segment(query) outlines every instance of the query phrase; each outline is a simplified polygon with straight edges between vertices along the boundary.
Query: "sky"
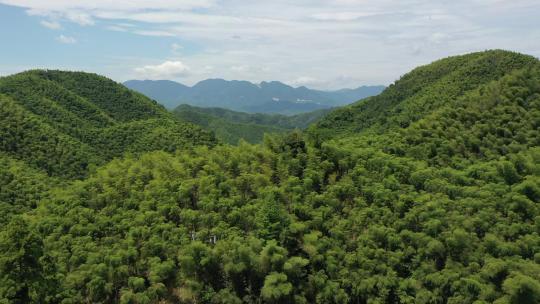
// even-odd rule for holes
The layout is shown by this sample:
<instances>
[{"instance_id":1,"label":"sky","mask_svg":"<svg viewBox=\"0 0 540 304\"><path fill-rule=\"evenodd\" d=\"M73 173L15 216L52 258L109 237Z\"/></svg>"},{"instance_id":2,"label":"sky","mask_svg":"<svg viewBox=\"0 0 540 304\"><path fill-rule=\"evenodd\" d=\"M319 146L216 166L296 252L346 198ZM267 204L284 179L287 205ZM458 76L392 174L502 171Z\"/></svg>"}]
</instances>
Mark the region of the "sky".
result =
<instances>
[{"instance_id":1,"label":"sky","mask_svg":"<svg viewBox=\"0 0 540 304\"><path fill-rule=\"evenodd\" d=\"M120 82L131 79L170 79L190 85L207 78L239 79L255 82L277 80L293 85L322 89L334 89L364 85L390 84L415 67L444 57L489 49L505 49L540 57L540 0L532 0L308 0L113 0L0 0L0 76L31 69L42 68L85 71L101 74Z\"/></svg>"}]
</instances>

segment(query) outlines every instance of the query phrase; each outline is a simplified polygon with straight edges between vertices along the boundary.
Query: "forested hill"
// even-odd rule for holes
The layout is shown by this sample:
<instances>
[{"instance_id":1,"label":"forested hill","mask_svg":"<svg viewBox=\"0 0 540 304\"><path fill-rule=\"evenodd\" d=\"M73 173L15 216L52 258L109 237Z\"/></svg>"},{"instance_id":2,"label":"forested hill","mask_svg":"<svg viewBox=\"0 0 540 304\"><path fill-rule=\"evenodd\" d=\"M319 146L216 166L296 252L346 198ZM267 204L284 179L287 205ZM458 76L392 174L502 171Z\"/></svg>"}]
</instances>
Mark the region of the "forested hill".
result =
<instances>
[{"instance_id":1,"label":"forested hill","mask_svg":"<svg viewBox=\"0 0 540 304\"><path fill-rule=\"evenodd\" d=\"M499 50L493 50L446 58L425 66L421 66L406 74L379 95L367 98L349 106L335 110L317 123L312 129L314 133L322 139L366 132L374 132L379 133L391 128L404 128L442 106L446 105L466 93L476 89L482 85L498 79L513 70L528 67L539 63L534 57L512 52Z\"/></svg>"},{"instance_id":2,"label":"forested hill","mask_svg":"<svg viewBox=\"0 0 540 304\"><path fill-rule=\"evenodd\" d=\"M93 170L89 177L75 182L62 181L61 186L36 169L25 170L25 164L9 155L0 158L0 221L0 303L347 303L540 304L540 65L535 58L508 52L492 51L445 59L409 73L385 92L379 108L387 114L385 120L375 112L355 112L360 108L374 111L366 100L349 110L336 112L329 118L339 123L334 130L326 123L312 128L308 137L299 131L266 137L263 144L199 146L174 153L161 151L125 155ZM419 116L411 116L421 103ZM448 86L447 93L435 83Z\"/></svg>"},{"instance_id":3,"label":"forested hill","mask_svg":"<svg viewBox=\"0 0 540 304\"><path fill-rule=\"evenodd\" d=\"M139 152L157 150L173 151L184 146L191 146L199 144L211 144L215 141L210 133L188 123L179 122L161 106L146 97L108 79L94 74L45 70L35 70L0 78L0 152L25 162L29 165L45 170L49 175L71 177L80 177L85 175L89 166L103 163L126 152Z\"/></svg>"},{"instance_id":4,"label":"forested hill","mask_svg":"<svg viewBox=\"0 0 540 304\"><path fill-rule=\"evenodd\" d=\"M289 116L277 114L252 113L238 112L221 108L208 108L196 107L188 105L179 105L173 112L176 117L182 120L190 122L212 131L217 135L215 136L224 142L232 144L237 144L241 138L251 143L258 143L262 142L264 135L272 133L284 133L296 129L304 129L324 116L331 109L325 109Z\"/></svg>"}]
</instances>

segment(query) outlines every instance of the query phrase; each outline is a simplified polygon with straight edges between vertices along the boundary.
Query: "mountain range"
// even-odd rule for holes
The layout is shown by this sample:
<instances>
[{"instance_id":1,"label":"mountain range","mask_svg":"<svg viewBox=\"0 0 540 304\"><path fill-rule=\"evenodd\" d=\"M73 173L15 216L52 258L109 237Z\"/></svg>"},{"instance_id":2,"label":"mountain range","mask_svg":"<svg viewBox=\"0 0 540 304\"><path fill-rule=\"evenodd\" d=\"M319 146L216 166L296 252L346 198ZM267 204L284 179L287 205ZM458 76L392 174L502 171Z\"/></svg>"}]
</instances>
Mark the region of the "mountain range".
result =
<instances>
[{"instance_id":1,"label":"mountain range","mask_svg":"<svg viewBox=\"0 0 540 304\"><path fill-rule=\"evenodd\" d=\"M200 82L191 87L169 80L131 80L124 82L125 86L141 93L159 102L169 109L173 109L182 103L200 107L217 107L253 113L269 113L294 114L345 105L370 96L376 95L384 90L385 86L362 86L355 89L344 89L333 91L324 91L310 89L304 86L294 88L279 81L263 82L256 84L246 81L215 79L208 79Z\"/></svg>"}]
</instances>

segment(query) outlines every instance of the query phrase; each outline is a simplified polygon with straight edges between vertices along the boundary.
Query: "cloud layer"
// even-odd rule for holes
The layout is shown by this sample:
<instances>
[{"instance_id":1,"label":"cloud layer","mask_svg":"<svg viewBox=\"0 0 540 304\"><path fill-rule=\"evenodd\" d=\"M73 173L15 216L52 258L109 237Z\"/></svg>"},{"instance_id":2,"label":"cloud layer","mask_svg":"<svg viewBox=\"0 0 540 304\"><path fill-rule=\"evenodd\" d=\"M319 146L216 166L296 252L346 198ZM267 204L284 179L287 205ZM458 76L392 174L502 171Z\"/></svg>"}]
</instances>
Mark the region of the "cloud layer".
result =
<instances>
[{"instance_id":1,"label":"cloud layer","mask_svg":"<svg viewBox=\"0 0 540 304\"><path fill-rule=\"evenodd\" d=\"M169 79L174 78L183 77L189 74L190 68L180 61L166 61L162 63L157 65L148 65L141 67L133 69L141 78L146 79Z\"/></svg>"},{"instance_id":2,"label":"cloud layer","mask_svg":"<svg viewBox=\"0 0 540 304\"><path fill-rule=\"evenodd\" d=\"M536 0L465 0L443 1L421 0L298 0L250 1L228 0L159 0L155 1L133 0L108 1L102 0L87 1L75 0L0 0L0 2L25 8L29 14L44 18L43 26L55 28L58 20L86 26L100 26L100 22L107 23L107 29L138 35L174 38L200 46L201 51L182 56L182 48L173 48L168 58L158 58L126 68L126 73L146 71L157 76L161 70L173 69L174 63L182 63L174 68L181 70L186 64L192 67L190 74L184 72L167 74L191 82L206 77L220 77L252 80L253 81L278 79L294 83L310 83L323 88L331 88L364 84L389 83L416 65L428 63L436 58L493 48L511 49L540 56L540 2Z\"/></svg>"},{"instance_id":3,"label":"cloud layer","mask_svg":"<svg viewBox=\"0 0 540 304\"><path fill-rule=\"evenodd\" d=\"M52 21L43 20L39 23L43 26L50 29L57 30L62 28L62 27L59 22L52 20L54 21Z\"/></svg>"},{"instance_id":4,"label":"cloud layer","mask_svg":"<svg viewBox=\"0 0 540 304\"><path fill-rule=\"evenodd\" d=\"M75 38L68 36L63 35L59 35L56 39L58 42L66 44L74 44L78 41Z\"/></svg>"}]
</instances>

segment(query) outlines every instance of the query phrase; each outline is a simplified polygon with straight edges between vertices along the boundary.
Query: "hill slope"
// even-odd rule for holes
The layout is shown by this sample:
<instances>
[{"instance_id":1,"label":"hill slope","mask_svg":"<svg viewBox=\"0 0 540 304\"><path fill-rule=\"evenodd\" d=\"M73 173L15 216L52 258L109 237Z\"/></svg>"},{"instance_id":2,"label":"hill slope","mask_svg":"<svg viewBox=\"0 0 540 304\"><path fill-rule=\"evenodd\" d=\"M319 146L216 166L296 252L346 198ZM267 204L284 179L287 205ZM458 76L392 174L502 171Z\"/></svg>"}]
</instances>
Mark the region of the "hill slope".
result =
<instances>
[{"instance_id":1,"label":"hill slope","mask_svg":"<svg viewBox=\"0 0 540 304\"><path fill-rule=\"evenodd\" d=\"M91 164L99 164L114 157L121 156L125 151L138 152L163 149L171 151L184 146L213 143L212 135L191 124L181 122L175 119L161 106L145 97L101 76L86 73L36 70L0 78L0 115L2 119L0 125L0 150L14 157L44 170L50 175L83 176ZM153 141L148 136L164 137L158 141Z\"/></svg>"},{"instance_id":2,"label":"hill slope","mask_svg":"<svg viewBox=\"0 0 540 304\"><path fill-rule=\"evenodd\" d=\"M131 80L123 83L128 87L144 94L158 101L167 107L173 109L181 104L206 107L218 107L254 113L270 113L293 114L306 112L348 104L366 97L376 95L383 90L385 86L364 86L354 89L345 89L334 91L322 91L309 89L305 87L294 88L277 81L254 84L247 81L228 81L221 79L206 79L191 87L186 86L175 82L164 80L153 81L149 80Z\"/></svg>"},{"instance_id":3,"label":"hill slope","mask_svg":"<svg viewBox=\"0 0 540 304\"><path fill-rule=\"evenodd\" d=\"M265 134L270 133L283 133L297 128L304 129L310 124L316 121L330 110L321 110L289 116L274 114L265 114L259 113L253 114L235 111L219 108L204 108L185 105L181 105L173 111L175 116L182 120L190 122L200 126L205 129L213 131L220 140L232 144L237 144L241 138L251 143L261 143Z\"/></svg>"},{"instance_id":4,"label":"hill slope","mask_svg":"<svg viewBox=\"0 0 540 304\"><path fill-rule=\"evenodd\" d=\"M511 64L497 79L481 85L474 81L477 53L460 62L471 70L461 70L462 75L473 75L472 86L465 77L448 89L476 87L440 100L430 99L423 114L410 120L408 125L393 125L401 120L401 113L413 113L415 102L381 121L358 120L359 132L343 132L328 140L311 143L299 131L269 138L263 145L201 146L175 154L158 151L116 159L94 171L88 178L49 191L32 211L8 217L8 224L0 227L0 299L5 302L92 303L461 303L540 303L540 64L524 55L531 64L516 71ZM18 160L0 160L0 168L14 168L3 180L24 180L33 173L20 174ZM423 67L438 76L448 72L442 64L442 71L432 66ZM402 84L403 96L414 96L412 87ZM356 122L350 119L343 121L344 127Z\"/></svg>"},{"instance_id":5,"label":"hill slope","mask_svg":"<svg viewBox=\"0 0 540 304\"><path fill-rule=\"evenodd\" d=\"M369 131L382 132L389 128L403 128L408 126L413 122L464 94L478 88L479 86L498 79L512 70L524 68L537 63L534 57L506 51L495 50L452 57L440 60L428 65L417 68L401 78L379 95L358 102L352 105L336 110L317 123L312 130L322 138L326 138Z\"/></svg>"},{"instance_id":6,"label":"hill slope","mask_svg":"<svg viewBox=\"0 0 540 304\"><path fill-rule=\"evenodd\" d=\"M48 190L55 185L62 185L62 180L51 178L39 170L34 169L23 162L19 161L0 152L0 226L4 226L11 220L14 215L21 214L28 212L37 207L38 202L48 196Z\"/></svg>"}]
</instances>

